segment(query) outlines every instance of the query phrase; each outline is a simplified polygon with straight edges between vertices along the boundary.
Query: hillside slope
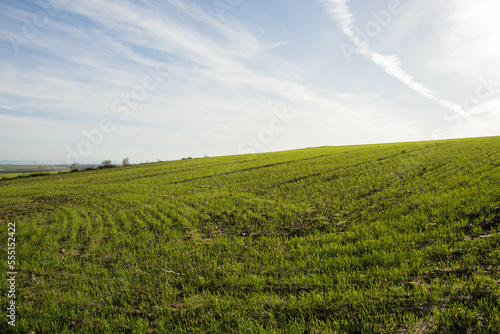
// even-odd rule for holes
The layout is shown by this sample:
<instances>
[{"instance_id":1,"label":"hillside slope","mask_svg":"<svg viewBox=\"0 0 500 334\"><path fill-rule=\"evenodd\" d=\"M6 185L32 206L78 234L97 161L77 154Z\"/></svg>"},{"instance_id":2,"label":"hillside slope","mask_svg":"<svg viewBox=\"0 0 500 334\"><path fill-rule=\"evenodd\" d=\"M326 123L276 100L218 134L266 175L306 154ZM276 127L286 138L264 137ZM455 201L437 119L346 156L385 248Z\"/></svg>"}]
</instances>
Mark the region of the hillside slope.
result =
<instances>
[{"instance_id":1,"label":"hillside slope","mask_svg":"<svg viewBox=\"0 0 500 334\"><path fill-rule=\"evenodd\" d=\"M382 332L386 333L471 332L495 333L500 331L500 137L430 142L319 148L264 154L195 159L0 181L0 207L2 255L7 253L7 223L16 222L17 317L15 330L2 319L0 331L47 333L63 332L108 333L329 333ZM2 312L6 312L8 284L2 281ZM3 272L8 272L6 255L2 259Z\"/></svg>"}]
</instances>

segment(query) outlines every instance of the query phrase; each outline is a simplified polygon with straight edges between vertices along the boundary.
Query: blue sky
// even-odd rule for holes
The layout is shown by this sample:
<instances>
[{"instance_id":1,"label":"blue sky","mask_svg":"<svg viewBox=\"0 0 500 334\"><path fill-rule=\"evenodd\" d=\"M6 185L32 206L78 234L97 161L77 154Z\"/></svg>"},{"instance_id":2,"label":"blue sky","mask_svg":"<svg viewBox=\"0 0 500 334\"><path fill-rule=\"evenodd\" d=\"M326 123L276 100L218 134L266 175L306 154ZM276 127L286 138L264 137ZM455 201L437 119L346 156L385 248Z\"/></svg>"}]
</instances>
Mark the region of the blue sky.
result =
<instances>
[{"instance_id":1,"label":"blue sky","mask_svg":"<svg viewBox=\"0 0 500 334\"><path fill-rule=\"evenodd\" d=\"M84 163L110 159L118 163L127 155L135 162L273 151L318 146L409 141L495 135L500 135L500 22L497 18L500 6L497 0L350 0L242 0L190 1L172 0L100 1L41 0L37 1L0 1L0 160L33 160L66 163L77 161Z\"/></svg>"}]
</instances>

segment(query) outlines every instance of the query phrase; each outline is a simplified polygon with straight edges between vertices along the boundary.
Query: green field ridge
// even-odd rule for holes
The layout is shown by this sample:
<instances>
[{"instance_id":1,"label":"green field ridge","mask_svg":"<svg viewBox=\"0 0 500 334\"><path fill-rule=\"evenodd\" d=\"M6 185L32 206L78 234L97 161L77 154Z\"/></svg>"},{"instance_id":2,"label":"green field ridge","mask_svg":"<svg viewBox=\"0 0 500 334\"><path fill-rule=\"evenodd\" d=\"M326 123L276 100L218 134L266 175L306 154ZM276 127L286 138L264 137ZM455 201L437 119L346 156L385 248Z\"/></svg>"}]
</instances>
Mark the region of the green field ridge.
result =
<instances>
[{"instance_id":1,"label":"green field ridge","mask_svg":"<svg viewBox=\"0 0 500 334\"><path fill-rule=\"evenodd\" d=\"M16 223L16 328L7 324L8 284L4 278L1 285L2 311L0 333L271 333L500 333L500 136L439 141L312 148L281 152L200 158L0 180L0 243L3 273L10 271L7 265L8 223Z\"/></svg>"}]
</instances>

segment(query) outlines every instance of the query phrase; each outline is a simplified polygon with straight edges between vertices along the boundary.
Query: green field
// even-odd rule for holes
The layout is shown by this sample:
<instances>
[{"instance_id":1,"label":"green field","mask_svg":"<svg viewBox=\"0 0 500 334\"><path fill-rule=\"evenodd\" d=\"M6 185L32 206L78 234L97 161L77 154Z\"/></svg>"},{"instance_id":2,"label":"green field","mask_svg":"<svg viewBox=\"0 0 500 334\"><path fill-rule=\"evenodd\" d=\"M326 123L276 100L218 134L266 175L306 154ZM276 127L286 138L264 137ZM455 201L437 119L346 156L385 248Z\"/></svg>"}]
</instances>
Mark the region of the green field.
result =
<instances>
[{"instance_id":1,"label":"green field","mask_svg":"<svg viewBox=\"0 0 500 334\"><path fill-rule=\"evenodd\" d=\"M39 170L39 166L29 165L4 165L0 164L0 180L11 178L15 178L23 176L27 176L35 174L43 174L47 173L54 174L58 172L65 172L70 170L69 166L57 165L43 165L44 171Z\"/></svg>"},{"instance_id":2,"label":"green field","mask_svg":"<svg viewBox=\"0 0 500 334\"><path fill-rule=\"evenodd\" d=\"M36 173L13 173L15 172L10 173L0 174L0 180L14 179L17 178L24 178L33 177L44 176L48 174L52 174L65 173L70 171L68 170L63 170L59 171L52 171Z\"/></svg>"},{"instance_id":3,"label":"green field","mask_svg":"<svg viewBox=\"0 0 500 334\"><path fill-rule=\"evenodd\" d=\"M7 223L16 222L16 328L7 325L6 313L8 286L4 278L1 285L2 310L0 332L71 333L500 333L500 137L413 143L316 148L264 154L192 159L0 181L0 200L2 268L7 273Z\"/></svg>"}]
</instances>

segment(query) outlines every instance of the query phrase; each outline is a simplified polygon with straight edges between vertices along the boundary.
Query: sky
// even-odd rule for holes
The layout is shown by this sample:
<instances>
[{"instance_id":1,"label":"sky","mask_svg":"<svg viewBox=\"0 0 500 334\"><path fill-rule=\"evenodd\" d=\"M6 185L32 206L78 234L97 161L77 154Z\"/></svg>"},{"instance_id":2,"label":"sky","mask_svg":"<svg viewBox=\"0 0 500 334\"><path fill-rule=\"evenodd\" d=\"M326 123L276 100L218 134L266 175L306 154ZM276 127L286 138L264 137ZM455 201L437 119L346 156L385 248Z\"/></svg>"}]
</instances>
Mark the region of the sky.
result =
<instances>
[{"instance_id":1,"label":"sky","mask_svg":"<svg viewBox=\"0 0 500 334\"><path fill-rule=\"evenodd\" d=\"M42 161L48 163L98 163L108 158L117 163L129 156L132 163L196 157L268 152L310 147L415 141L500 135L500 22L497 18L500 8L498 0L205 0L90 0L82 1L60 0L14 1L0 0L0 161Z\"/></svg>"}]
</instances>

